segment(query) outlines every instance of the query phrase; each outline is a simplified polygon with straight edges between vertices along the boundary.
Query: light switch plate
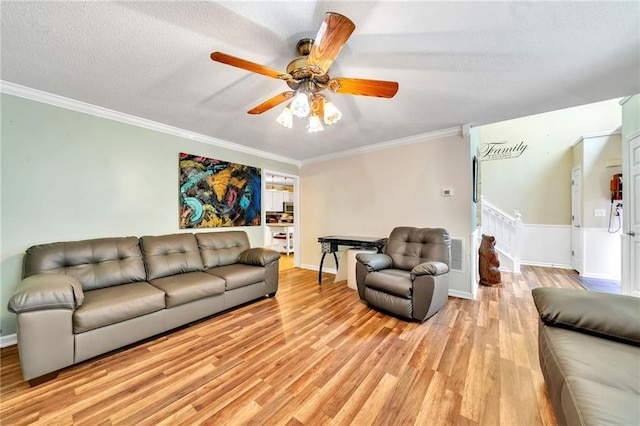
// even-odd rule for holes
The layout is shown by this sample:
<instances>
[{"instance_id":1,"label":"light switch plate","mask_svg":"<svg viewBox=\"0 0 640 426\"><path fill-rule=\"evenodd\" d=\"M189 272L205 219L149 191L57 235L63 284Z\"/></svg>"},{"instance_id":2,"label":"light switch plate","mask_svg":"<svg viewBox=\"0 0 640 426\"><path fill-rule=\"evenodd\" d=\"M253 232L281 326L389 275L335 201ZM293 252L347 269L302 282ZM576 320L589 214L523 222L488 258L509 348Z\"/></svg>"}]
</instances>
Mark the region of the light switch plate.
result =
<instances>
[{"instance_id":1,"label":"light switch plate","mask_svg":"<svg viewBox=\"0 0 640 426\"><path fill-rule=\"evenodd\" d=\"M606 210L604 209L595 209L594 211L594 215L597 217L606 217Z\"/></svg>"},{"instance_id":2,"label":"light switch plate","mask_svg":"<svg viewBox=\"0 0 640 426\"><path fill-rule=\"evenodd\" d=\"M453 189L449 188L444 188L446 189L442 189L441 194L443 196L452 196L453 194Z\"/></svg>"}]
</instances>

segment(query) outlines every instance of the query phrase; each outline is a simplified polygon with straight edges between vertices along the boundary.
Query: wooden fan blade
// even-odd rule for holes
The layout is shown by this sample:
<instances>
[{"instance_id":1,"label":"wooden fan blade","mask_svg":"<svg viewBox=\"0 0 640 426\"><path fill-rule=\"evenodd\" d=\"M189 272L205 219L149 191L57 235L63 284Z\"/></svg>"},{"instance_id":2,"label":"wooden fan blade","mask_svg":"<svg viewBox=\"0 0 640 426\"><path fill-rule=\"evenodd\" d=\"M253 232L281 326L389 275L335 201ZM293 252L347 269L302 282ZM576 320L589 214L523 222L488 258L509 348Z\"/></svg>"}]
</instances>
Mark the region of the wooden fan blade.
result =
<instances>
[{"instance_id":1,"label":"wooden fan blade","mask_svg":"<svg viewBox=\"0 0 640 426\"><path fill-rule=\"evenodd\" d=\"M397 82L377 80L373 80L346 78L338 78L330 80L329 89L336 93L354 95L370 96L386 98L392 98L397 93L399 86Z\"/></svg>"},{"instance_id":2,"label":"wooden fan blade","mask_svg":"<svg viewBox=\"0 0 640 426\"><path fill-rule=\"evenodd\" d=\"M213 52L210 58L214 61L226 64L270 77L283 80L289 80L293 78L287 73L242 59L220 52Z\"/></svg>"},{"instance_id":3,"label":"wooden fan blade","mask_svg":"<svg viewBox=\"0 0 640 426\"><path fill-rule=\"evenodd\" d=\"M337 13L328 12L316 36L307 60L308 67L314 74L323 75L327 73L330 67L355 28L355 24L348 18Z\"/></svg>"},{"instance_id":4,"label":"wooden fan blade","mask_svg":"<svg viewBox=\"0 0 640 426\"><path fill-rule=\"evenodd\" d=\"M271 109L272 108L292 98L294 93L293 91L287 91L275 96L259 105L248 111L249 114L260 114Z\"/></svg>"}]
</instances>

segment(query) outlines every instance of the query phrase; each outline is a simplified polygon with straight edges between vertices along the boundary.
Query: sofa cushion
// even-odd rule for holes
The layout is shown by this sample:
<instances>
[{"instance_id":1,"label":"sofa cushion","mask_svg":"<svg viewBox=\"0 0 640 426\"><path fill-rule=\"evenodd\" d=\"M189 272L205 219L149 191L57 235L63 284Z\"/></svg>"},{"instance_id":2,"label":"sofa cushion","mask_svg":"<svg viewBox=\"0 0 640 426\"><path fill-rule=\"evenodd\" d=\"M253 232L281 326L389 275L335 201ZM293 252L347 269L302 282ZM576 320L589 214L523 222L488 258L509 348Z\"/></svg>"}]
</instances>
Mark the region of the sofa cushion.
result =
<instances>
[{"instance_id":1,"label":"sofa cushion","mask_svg":"<svg viewBox=\"0 0 640 426\"><path fill-rule=\"evenodd\" d=\"M73 313L73 333L80 333L126 320L154 312L165 308L165 293L146 282L141 282L109 287L84 292L84 303Z\"/></svg>"},{"instance_id":2,"label":"sofa cushion","mask_svg":"<svg viewBox=\"0 0 640 426\"><path fill-rule=\"evenodd\" d=\"M640 298L575 289L551 288L534 288L532 292L535 305L539 312L541 320L546 324L569 329L635 345L640 347Z\"/></svg>"},{"instance_id":3,"label":"sofa cushion","mask_svg":"<svg viewBox=\"0 0 640 426\"><path fill-rule=\"evenodd\" d=\"M239 255L251 247L246 233L242 231L224 231L222 232L213 232L199 233L195 234L203 261L205 269L234 264L238 262Z\"/></svg>"},{"instance_id":4,"label":"sofa cushion","mask_svg":"<svg viewBox=\"0 0 640 426\"><path fill-rule=\"evenodd\" d=\"M24 264L24 278L41 273L63 274L72 276L80 282L83 290L87 291L120 284L144 281L146 274L137 237L123 237L121 238L107 238L68 242L59 242L34 246L27 249Z\"/></svg>"},{"instance_id":5,"label":"sofa cushion","mask_svg":"<svg viewBox=\"0 0 640 426\"><path fill-rule=\"evenodd\" d=\"M230 290L260 282L266 280L266 268L259 266L255 266L243 264L236 264L232 265L222 266L219 267L208 269L205 272L210 275L222 278L224 280L226 290Z\"/></svg>"},{"instance_id":6,"label":"sofa cushion","mask_svg":"<svg viewBox=\"0 0 640 426\"><path fill-rule=\"evenodd\" d=\"M640 395L636 393L578 377L569 377L562 396L563 410L568 424L617 425L640 425ZM579 401L579 405L574 404L573 401Z\"/></svg>"},{"instance_id":7,"label":"sofa cushion","mask_svg":"<svg viewBox=\"0 0 640 426\"><path fill-rule=\"evenodd\" d=\"M194 235L190 233L184 233L182 234L174 234L159 236L145 236L140 238L141 247L147 274L147 280L150 281L159 278L188 272L201 271L204 269L197 242Z\"/></svg>"},{"instance_id":8,"label":"sofa cushion","mask_svg":"<svg viewBox=\"0 0 640 426\"><path fill-rule=\"evenodd\" d=\"M412 293L412 288L413 284L410 275L409 271L407 271L396 269L387 269L380 271L371 273L366 276L365 281L366 287L404 298L410 298Z\"/></svg>"},{"instance_id":9,"label":"sofa cushion","mask_svg":"<svg viewBox=\"0 0 640 426\"><path fill-rule=\"evenodd\" d=\"M198 271L180 274L151 280L150 284L166 293L166 307L170 308L196 300L224 293L225 289L225 281L218 277Z\"/></svg>"},{"instance_id":10,"label":"sofa cushion","mask_svg":"<svg viewBox=\"0 0 640 426\"><path fill-rule=\"evenodd\" d=\"M539 335L540 364L547 384L551 401L557 412L559 423L574 424L577 417L582 420L576 424L637 424L638 412L623 405L628 398L623 395L629 395L637 401L640 396L640 369L637 364L640 357L640 347L562 328L544 325L541 321ZM607 418L620 417L624 417L624 421L610 423L598 421Z\"/></svg>"}]
</instances>

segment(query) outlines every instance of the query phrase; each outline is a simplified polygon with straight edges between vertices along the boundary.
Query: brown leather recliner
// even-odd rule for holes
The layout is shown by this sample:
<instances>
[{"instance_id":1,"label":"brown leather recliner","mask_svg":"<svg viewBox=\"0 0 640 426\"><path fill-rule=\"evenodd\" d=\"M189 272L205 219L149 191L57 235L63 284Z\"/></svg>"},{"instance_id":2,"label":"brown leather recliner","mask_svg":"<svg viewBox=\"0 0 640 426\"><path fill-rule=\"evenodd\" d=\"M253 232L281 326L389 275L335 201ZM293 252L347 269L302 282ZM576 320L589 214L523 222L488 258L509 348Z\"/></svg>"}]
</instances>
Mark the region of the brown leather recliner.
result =
<instances>
[{"instance_id":1,"label":"brown leather recliner","mask_svg":"<svg viewBox=\"0 0 640 426\"><path fill-rule=\"evenodd\" d=\"M370 306L386 311L401 317L423 321L435 314L445 305L448 299L450 254L450 237L446 229L438 228L396 227L391 233L383 254L369 254L361 253L356 256L356 278L359 297Z\"/></svg>"}]
</instances>

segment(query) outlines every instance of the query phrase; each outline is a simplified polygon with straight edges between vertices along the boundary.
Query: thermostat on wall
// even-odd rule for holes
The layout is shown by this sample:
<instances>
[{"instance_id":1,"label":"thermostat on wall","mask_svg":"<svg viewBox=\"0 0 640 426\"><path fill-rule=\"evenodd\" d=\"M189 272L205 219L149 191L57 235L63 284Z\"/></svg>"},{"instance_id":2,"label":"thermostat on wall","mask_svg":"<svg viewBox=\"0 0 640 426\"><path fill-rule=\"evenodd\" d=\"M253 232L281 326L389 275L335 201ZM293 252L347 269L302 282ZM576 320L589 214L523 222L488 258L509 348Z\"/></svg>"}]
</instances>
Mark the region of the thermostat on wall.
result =
<instances>
[{"instance_id":1,"label":"thermostat on wall","mask_svg":"<svg viewBox=\"0 0 640 426\"><path fill-rule=\"evenodd\" d=\"M447 189L442 189L441 195L444 196L452 196L453 194L453 189L449 188L445 188Z\"/></svg>"}]
</instances>

